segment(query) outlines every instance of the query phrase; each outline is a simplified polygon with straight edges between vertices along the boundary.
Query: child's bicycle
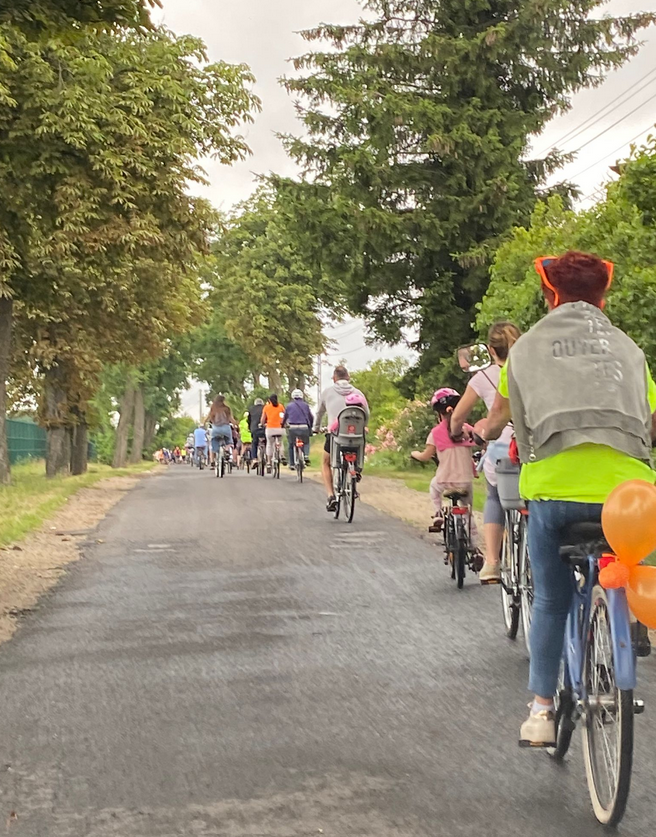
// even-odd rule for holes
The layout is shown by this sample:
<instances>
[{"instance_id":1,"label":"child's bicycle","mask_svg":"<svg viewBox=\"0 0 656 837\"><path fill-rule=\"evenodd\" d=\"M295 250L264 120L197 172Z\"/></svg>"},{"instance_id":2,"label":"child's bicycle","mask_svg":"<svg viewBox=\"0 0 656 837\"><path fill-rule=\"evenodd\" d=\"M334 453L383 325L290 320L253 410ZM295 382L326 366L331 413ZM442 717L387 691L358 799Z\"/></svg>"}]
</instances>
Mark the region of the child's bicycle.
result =
<instances>
[{"instance_id":1,"label":"child's bicycle","mask_svg":"<svg viewBox=\"0 0 656 837\"><path fill-rule=\"evenodd\" d=\"M445 548L445 562L451 569L451 578L456 580L458 589L462 589L467 568L473 573L478 573L482 565L482 557L479 551L473 547L471 537L472 509L469 504L460 505L468 499L468 493L460 490L449 490L443 496L444 503L442 512L444 544Z\"/></svg>"}]
</instances>

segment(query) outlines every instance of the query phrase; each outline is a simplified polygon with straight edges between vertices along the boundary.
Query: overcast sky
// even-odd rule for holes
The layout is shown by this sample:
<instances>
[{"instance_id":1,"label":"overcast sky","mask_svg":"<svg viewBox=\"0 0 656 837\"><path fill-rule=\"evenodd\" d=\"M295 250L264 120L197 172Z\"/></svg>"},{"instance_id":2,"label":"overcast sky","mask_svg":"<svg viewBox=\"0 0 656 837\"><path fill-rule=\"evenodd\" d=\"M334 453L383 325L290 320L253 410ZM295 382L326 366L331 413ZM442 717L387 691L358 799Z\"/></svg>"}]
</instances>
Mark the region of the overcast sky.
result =
<instances>
[{"instance_id":1,"label":"overcast sky","mask_svg":"<svg viewBox=\"0 0 656 837\"><path fill-rule=\"evenodd\" d=\"M272 171L293 175L295 168L274 134L300 131L292 101L278 81L281 76L293 73L287 59L307 51L308 46L297 33L321 22L348 23L357 20L362 6L355 0L163 0L163 10L154 16L178 34L189 33L203 37L211 58L250 65L257 79L256 90L263 103L263 110L245 133L253 154L249 159L230 168L210 163L206 166L210 182L207 195L218 208L226 209L249 196L253 189L253 175ZM535 142L535 150L542 152L591 118L583 132L564 141L560 147L570 152L585 144L575 161L558 175L578 182L584 196L591 196L609 175L609 166L628 151L630 141L635 137L644 138L656 121L656 32L652 29L642 35L646 43L639 55L621 69L612 73L600 88L580 92L574 97L572 110L554 120ZM343 356L353 368L360 368L377 356L392 357L400 352L392 348L374 349L363 346L363 329L350 321L331 331L330 336L338 339L330 361ZM656 11L656 0L615 0L605 7L610 14L625 14L642 10ZM198 396L189 396L189 409Z\"/></svg>"}]
</instances>

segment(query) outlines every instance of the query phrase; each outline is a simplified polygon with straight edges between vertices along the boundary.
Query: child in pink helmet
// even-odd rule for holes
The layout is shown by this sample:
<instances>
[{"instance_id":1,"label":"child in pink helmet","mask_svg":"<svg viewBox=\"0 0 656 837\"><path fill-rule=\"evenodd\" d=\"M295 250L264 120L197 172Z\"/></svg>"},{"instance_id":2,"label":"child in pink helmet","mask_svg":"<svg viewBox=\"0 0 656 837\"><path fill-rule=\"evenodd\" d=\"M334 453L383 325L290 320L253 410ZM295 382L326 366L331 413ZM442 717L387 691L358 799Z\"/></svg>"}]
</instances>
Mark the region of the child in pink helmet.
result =
<instances>
[{"instance_id":1,"label":"child in pink helmet","mask_svg":"<svg viewBox=\"0 0 656 837\"><path fill-rule=\"evenodd\" d=\"M434 521L430 528L431 532L440 532L443 523L442 512L443 494L449 490L459 490L466 494L464 501L471 506L473 502L473 483L476 473L471 454L475 443L469 440L455 441L451 438L449 431L450 416L460 399L460 395L456 390L447 387L436 390L430 402L435 412L436 424L427 438L425 451L412 451L412 458L421 462L428 462L437 457L438 463L436 474L430 485L430 495L435 507L436 512ZM472 518L472 541L477 544L478 534Z\"/></svg>"}]
</instances>

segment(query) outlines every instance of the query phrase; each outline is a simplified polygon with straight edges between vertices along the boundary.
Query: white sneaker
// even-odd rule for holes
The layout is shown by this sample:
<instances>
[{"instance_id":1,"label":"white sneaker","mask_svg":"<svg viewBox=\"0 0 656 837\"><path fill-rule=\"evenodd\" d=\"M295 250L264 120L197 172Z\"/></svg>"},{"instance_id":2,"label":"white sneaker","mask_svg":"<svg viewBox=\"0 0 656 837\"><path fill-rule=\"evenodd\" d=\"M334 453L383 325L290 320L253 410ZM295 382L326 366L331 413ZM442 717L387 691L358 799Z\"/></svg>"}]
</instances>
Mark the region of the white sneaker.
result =
<instances>
[{"instance_id":1,"label":"white sneaker","mask_svg":"<svg viewBox=\"0 0 656 837\"><path fill-rule=\"evenodd\" d=\"M521 725L519 743L520 747L532 747L536 748L555 747L556 743L556 731L554 710L550 709L545 709L535 714L531 711L529 718ZM531 703L528 707L532 707Z\"/></svg>"},{"instance_id":2,"label":"white sneaker","mask_svg":"<svg viewBox=\"0 0 656 837\"><path fill-rule=\"evenodd\" d=\"M479 574L480 583L484 585L497 584L501 582L501 577L500 564L488 562L486 561Z\"/></svg>"}]
</instances>

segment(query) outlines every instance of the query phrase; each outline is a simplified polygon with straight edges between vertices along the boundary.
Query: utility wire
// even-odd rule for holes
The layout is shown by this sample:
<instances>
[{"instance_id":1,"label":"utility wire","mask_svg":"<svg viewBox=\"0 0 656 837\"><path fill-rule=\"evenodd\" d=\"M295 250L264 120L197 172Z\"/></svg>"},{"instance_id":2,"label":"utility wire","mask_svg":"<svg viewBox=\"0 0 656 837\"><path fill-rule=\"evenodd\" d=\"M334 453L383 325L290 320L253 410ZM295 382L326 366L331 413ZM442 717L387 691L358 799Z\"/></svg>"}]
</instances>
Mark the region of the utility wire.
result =
<instances>
[{"instance_id":1,"label":"utility wire","mask_svg":"<svg viewBox=\"0 0 656 837\"><path fill-rule=\"evenodd\" d=\"M638 106L599 133L594 137L583 144L573 152L570 153L576 154L594 142L602 136L642 108L646 104L647 104L656 98L656 93L643 102Z\"/></svg>"},{"instance_id":2,"label":"utility wire","mask_svg":"<svg viewBox=\"0 0 656 837\"><path fill-rule=\"evenodd\" d=\"M598 111L593 114L577 127L577 125L558 140L550 145L540 156L548 153L566 141L573 139L596 124L608 114L604 113L620 100L624 98L629 91L625 90ZM651 75L656 74L656 66L635 82L633 86L631 95L622 102L623 105L651 84L656 80L656 76L640 88L636 89L634 88Z\"/></svg>"},{"instance_id":3,"label":"utility wire","mask_svg":"<svg viewBox=\"0 0 656 837\"><path fill-rule=\"evenodd\" d=\"M634 137L626 141L616 149L595 162L584 169L569 177L568 180L574 180L606 160L610 157L620 152L628 145L632 143L642 136L645 133L653 128L654 124L653 123L641 131Z\"/></svg>"}]
</instances>

